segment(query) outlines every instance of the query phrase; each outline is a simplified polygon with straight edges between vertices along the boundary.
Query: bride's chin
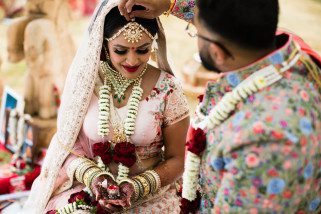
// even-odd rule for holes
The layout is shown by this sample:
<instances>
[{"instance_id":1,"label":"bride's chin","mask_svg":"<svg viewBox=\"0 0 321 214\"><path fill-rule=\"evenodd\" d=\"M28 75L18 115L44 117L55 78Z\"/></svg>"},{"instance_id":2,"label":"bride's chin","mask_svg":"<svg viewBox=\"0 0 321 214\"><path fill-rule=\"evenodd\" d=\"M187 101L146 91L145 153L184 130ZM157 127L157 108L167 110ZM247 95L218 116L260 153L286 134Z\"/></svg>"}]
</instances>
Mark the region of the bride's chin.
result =
<instances>
[{"instance_id":1,"label":"bride's chin","mask_svg":"<svg viewBox=\"0 0 321 214\"><path fill-rule=\"evenodd\" d=\"M123 68L121 74L125 77L129 79L134 79L136 78L143 72L144 66L140 66L137 70L138 71L133 72L129 72Z\"/></svg>"}]
</instances>

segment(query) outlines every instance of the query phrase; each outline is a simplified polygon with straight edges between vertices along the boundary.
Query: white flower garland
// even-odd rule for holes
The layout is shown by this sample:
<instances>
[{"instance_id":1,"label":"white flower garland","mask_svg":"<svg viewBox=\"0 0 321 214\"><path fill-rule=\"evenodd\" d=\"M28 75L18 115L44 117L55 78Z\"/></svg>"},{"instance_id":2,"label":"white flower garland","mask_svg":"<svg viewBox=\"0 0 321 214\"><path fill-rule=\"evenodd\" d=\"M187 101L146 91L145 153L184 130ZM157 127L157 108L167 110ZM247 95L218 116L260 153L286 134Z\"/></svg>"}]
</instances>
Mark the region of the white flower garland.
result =
<instances>
[{"instance_id":1,"label":"white flower garland","mask_svg":"<svg viewBox=\"0 0 321 214\"><path fill-rule=\"evenodd\" d=\"M104 84L104 85L100 87L99 95L99 99L98 103L99 107L99 116L98 125L98 134L102 137L107 136L109 133L109 126L110 106L110 101L111 85L109 84Z\"/></svg>"},{"instance_id":2,"label":"white flower garland","mask_svg":"<svg viewBox=\"0 0 321 214\"><path fill-rule=\"evenodd\" d=\"M141 78L139 81L139 82L134 85L132 93L129 99L129 106L127 114L124 125L125 133L128 138L132 135L134 134L135 127L137 115L138 114L139 104L141 100L143 94L143 90L140 86L141 82Z\"/></svg>"},{"instance_id":3,"label":"white flower garland","mask_svg":"<svg viewBox=\"0 0 321 214\"><path fill-rule=\"evenodd\" d=\"M135 131L136 120L138 112L139 107L139 103L141 100L143 92L143 89L140 87L141 83L141 79L139 79L135 84L133 88L133 90L128 102L129 107L128 110L124 125L124 131L127 137L128 140L132 134L133 135ZM120 163L118 166L118 173L116 181L118 183L120 183L123 179L128 178L129 168L126 166Z\"/></svg>"},{"instance_id":4,"label":"white flower garland","mask_svg":"<svg viewBox=\"0 0 321 214\"><path fill-rule=\"evenodd\" d=\"M84 204L77 205L77 202L72 202L74 203L69 203L63 207L59 209L58 209L56 213L59 214L69 214L73 213L77 210L92 210L93 207L88 205L82 205Z\"/></svg>"},{"instance_id":5,"label":"white flower garland","mask_svg":"<svg viewBox=\"0 0 321 214\"><path fill-rule=\"evenodd\" d=\"M124 124L124 131L126 136L128 140L132 134L133 135L135 131L136 120L139 108L139 104L142 98L143 93L143 89L141 87L142 76L145 72L147 68L147 65L137 79L135 80L131 95L130 96L128 102L128 110ZM109 82L110 80L105 77L104 85L100 87L99 96L99 111L98 130L98 134L102 137L109 135L109 123L112 99L111 94L111 87L114 85ZM118 169L118 175L116 181L118 184L122 180L128 177L129 168L123 165L124 164L119 164ZM106 66L103 62L102 67L107 76L113 75L113 71L106 70ZM103 169L108 170L107 166L105 166L100 158L98 161L99 167Z\"/></svg>"},{"instance_id":6,"label":"white flower garland","mask_svg":"<svg viewBox=\"0 0 321 214\"><path fill-rule=\"evenodd\" d=\"M182 197L188 199L189 201L193 201L196 197L196 192L198 185L198 178L200 171L200 165L201 161L200 157L191 152L187 152L185 163L189 163L184 165L186 166L185 167L183 175L183 188Z\"/></svg>"},{"instance_id":7,"label":"white flower garland","mask_svg":"<svg viewBox=\"0 0 321 214\"><path fill-rule=\"evenodd\" d=\"M196 116L197 120L193 120L191 126L196 129L199 128L205 131L214 128L224 122L228 117L231 112L236 108L236 104L252 95L258 91L276 82L283 78L282 73L284 72L293 66L301 56L300 52L294 56L292 60L287 63L284 63L284 67L278 70L272 65L262 69L254 73L242 82L231 92L226 93L213 109L210 112L206 117L200 110L201 106L198 104L196 111ZM182 197L190 201L196 200L197 194L198 178L200 170L201 157L200 157L189 151L188 151L185 163L183 177L183 186Z\"/></svg>"},{"instance_id":8,"label":"white flower garland","mask_svg":"<svg viewBox=\"0 0 321 214\"><path fill-rule=\"evenodd\" d=\"M116 180L116 181L118 184L124 179L128 178L129 168L121 163L118 166L118 174Z\"/></svg>"},{"instance_id":9,"label":"white flower garland","mask_svg":"<svg viewBox=\"0 0 321 214\"><path fill-rule=\"evenodd\" d=\"M57 210L57 213L60 214L70 214L74 212L78 209L77 203L75 202L71 203L69 203L63 207Z\"/></svg>"}]
</instances>

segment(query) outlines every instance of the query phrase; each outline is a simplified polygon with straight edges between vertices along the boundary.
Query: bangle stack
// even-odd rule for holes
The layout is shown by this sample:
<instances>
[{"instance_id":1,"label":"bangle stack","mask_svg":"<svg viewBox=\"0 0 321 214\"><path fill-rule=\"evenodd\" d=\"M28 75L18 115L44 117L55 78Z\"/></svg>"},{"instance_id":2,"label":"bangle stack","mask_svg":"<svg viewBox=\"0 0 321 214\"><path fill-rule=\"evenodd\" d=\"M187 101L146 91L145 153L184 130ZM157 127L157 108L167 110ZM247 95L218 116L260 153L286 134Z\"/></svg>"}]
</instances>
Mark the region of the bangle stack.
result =
<instances>
[{"instance_id":1,"label":"bangle stack","mask_svg":"<svg viewBox=\"0 0 321 214\"><path fill-rule=\"evenodd\" d=\"M134 186L134 190L135 194L134 200L137 201L149 195L150 194L152 194L157 193L161 186L161 183L159 175L153 170L149 170L147 171L130 179L125 179L120 183L126 182L130 183Z\"/></svg>"},{"instance_id":2,"label":"bangle stack","mask_svg":"<svg viewBox=\"0 0 321 214\"><path fill-rule=\"evenodd\" d=\"M75 178L80 182L86 185L86 187L91 188L92 181L96 178L102 175L107 175L114 179L113 175L110 173L106 171L101 170L95 163L88 159L84 158L79 158L72 164L77 164L77 167L75 173Z\"/></svg>"},{"instance_id":3,"label":"bangle stack","mask_svg":"<svg viewBox=\"0 0 321 214\"><path fill-rule=\"evenodd\" d=\"M96 178L98 174L102 172L102 170L98 167L95 167L88 169L85 173L83 177L83 183L87 186L85 187L91 188L92 180L93 182L94 178Z\"/></svg>"}]
</instances>

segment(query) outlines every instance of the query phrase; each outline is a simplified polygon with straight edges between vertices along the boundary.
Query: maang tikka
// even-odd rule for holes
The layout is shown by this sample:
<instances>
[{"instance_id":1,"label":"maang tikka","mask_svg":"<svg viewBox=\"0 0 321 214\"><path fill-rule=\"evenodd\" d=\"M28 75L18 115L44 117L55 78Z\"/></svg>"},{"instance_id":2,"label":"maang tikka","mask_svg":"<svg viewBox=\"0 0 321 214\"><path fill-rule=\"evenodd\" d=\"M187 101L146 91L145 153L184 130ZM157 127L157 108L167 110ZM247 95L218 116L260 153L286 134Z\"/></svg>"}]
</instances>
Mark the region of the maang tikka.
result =
<instances>
[{"instance_id":1,"label":"maang tikka","mask_svg":"<svg viewBox=\"0 0 321 214\"><path fill-rule=\"evenodd\" d=\"M152 36L150 32L140 24L132 20L132 21L128 23L115 34L110 38L105 39L108 41L109 41L113 40L123 33L124 36L128 43L133 43L138 42L142 39L143 33L143 32L147 34L153 41L153 43L156 42L157 36L158 38L157 34L154 36Z\"/></svg>"}]
</instances>

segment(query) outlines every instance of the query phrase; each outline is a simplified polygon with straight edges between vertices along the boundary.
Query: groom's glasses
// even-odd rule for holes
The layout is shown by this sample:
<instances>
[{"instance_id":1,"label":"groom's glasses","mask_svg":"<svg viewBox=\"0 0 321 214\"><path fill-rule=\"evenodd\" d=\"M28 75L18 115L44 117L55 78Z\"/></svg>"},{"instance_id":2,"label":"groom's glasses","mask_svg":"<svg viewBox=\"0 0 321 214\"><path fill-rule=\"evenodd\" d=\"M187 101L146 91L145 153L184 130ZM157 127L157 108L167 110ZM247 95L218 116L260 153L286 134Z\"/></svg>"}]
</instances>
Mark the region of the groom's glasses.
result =
<instances>
[{"instance_id":1,"label":"groom's glasses","mask_svg":"<svg viewBox=\"0 0 321 214\"><path fill-rule=\"evenodd\" d=\"M192 23L188 23L188 26L187 24L185 31L186 29L186 31L190 37L194 38L198 37L198 38L202 39L211 43L213 43L220 47L227 55L233 58L232 54L231 53L224 45L219 42L208 38L198 34L197 31L197 30Z\"/></svg>"}]
</instances>

